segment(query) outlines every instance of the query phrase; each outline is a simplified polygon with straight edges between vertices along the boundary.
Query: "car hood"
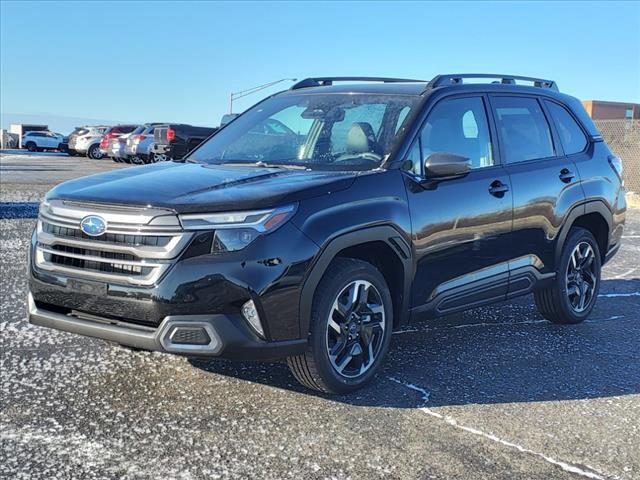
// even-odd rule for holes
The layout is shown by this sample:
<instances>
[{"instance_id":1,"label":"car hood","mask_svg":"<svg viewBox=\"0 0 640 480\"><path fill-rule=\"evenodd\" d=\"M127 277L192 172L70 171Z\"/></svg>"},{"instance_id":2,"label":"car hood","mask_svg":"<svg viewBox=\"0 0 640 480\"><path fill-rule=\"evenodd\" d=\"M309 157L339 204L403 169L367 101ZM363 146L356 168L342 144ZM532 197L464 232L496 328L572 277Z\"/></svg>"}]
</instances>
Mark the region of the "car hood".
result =
<instances>
[{"instance_id":1,"label":"car hood","mask_svg":"<svg viewBox=\"0 0 640 480\"><path fill-rule=\"evenodd\" d=\"M164 162L146 166L125 168L68 181L57 186L47 194L47 199L61 199L89 203L110 204L166 208L182 213L234 211L275 206L349 188L359 172L341 172L257 167L252 165L240 166L207 165L191 163Z\"/></svg>"}]
</instances>

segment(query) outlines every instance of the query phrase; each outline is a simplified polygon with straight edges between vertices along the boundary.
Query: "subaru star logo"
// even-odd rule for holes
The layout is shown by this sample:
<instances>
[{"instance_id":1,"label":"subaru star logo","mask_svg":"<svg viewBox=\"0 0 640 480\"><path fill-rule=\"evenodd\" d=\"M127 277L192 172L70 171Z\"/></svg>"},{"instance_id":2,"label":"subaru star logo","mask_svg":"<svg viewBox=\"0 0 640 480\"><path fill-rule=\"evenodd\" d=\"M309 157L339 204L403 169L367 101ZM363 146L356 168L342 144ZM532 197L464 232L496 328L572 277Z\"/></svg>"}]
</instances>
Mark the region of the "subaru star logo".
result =
<instances>
[{"instance_id":1,"label":"subaru star logo","mask_svg":"<svg viewBox=\"0 0 640 480\"><path fill-rule=\"evenodd\" d=\"M105 220L99 216L94 215L90 215L82 219L80 226L81 231L86 234L90 236L100 236L106 231L107 225Z\"/></svg>"}]
</instances>

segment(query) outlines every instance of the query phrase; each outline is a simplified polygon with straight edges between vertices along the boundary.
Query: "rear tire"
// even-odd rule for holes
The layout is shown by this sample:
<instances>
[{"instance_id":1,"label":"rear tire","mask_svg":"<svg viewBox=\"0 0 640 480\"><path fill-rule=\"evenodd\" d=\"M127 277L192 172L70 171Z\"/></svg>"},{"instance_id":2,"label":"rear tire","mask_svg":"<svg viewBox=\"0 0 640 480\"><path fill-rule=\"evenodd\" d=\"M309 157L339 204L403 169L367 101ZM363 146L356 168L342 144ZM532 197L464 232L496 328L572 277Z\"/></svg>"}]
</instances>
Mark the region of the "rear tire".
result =
<instances>
[{"instance_id":1,"label":"rear tire","mask_svg":"<svg viewBox=\"0 0 640 480\"><path fill-rule=\"evenodd\" d=\"M327 393L340 394L349 393L362 387L372 379L382 362L388 350L393 326L393 311L391 295L385 280L381 273L369 263L359 260L347 258L337 258L329 266L315 292L311 315L308 347L304 353L287 359L290 370L299 382L308 388Z\"/></svg>"},{"instance_id":2,"label":"rear tire","mask_svg":"<svg viewBox=\"0 0 640 480\"><path fill-rule=\"evenodd\" d=\"M600 285L601 271L601 259L599 247L593 235L588 230L581 228L572 228L565 243L553 283L550 287L534 292L534 298L538 309L542 316L553 323L562 324L575 324L580 323L586 319L592 311L597 299Z\"/></svg>"},{"instance_id":3,"label":"rear tire","mask_svg":"<svg viewBox=\"0 0 640 480\"><path fill-rule=\"evenodd\" d=\"M104 156L99 147L99 145L92 145L89 149L87 153L87 156L91 159L95 160L99 160L103 158L103 156Z\"/></svg>"},{"instance_id":4,"label":"rear tire","mask_svg":"<svg viewBox=\"0 0 640 480\"><path fill-rule=\"evenodd\" d=\"M25 146L29 152L35 152L37 151L37 147L35 143L33 142L27 142Z\"/></svg>"},{"instance_id":5,"label":"rear tire","mask_svg":"<svg viewBox=\"0 0 640 480\"><path fill-rule=\"evenodd\" d=\"M155 163L168 161L168 157L164 154L160 154L153 152L150 155L150 163Z\"/></svg>"}]
</instances>

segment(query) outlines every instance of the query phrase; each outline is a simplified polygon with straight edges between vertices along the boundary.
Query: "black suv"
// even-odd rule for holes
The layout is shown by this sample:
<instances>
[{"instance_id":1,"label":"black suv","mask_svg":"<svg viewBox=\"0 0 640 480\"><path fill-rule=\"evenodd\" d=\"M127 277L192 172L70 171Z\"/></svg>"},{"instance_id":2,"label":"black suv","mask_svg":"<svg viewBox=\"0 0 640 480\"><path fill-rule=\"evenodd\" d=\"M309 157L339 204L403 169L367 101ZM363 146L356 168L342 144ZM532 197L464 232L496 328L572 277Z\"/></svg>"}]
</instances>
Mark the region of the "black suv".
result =
<instances>
[{"instance_id":1,"label":"black suv","mask_svg":"<svg viewBox=\"0 0 640 480\"><path fill-rule=\"evenodd\" d=\"M49 192L41 206L30 257L29 320L34 324L104 339L132 347L186 355L247 359L286 358L295 377L307 387L327 392L350 392L370 380L384 359L393 330L415 318L439 316L532 293L542 316L556 323L580 323L590 314L598 295L601 267L619 249L626 210L620 160L612 154L578 100L558 92L554 81L502 75L455 74L438 76L429 82L386 78L310 78L264 100L219 130L183 160L119 170L65 182Z\"/></svg>"}]
</instances>

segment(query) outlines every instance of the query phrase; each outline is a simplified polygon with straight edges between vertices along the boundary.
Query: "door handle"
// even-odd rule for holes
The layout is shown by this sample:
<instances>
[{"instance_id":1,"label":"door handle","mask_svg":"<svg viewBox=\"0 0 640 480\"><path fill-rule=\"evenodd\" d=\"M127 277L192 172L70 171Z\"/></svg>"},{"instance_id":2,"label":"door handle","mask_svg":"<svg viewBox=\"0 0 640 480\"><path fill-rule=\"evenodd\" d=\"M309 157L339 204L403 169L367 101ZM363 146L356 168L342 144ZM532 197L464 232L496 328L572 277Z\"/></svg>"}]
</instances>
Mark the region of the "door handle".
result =
<instances>
[{"instance_id":1,"label":"door handle","mask_svg":"<svg viewBox=\"0 0 640 480\"><path fill-rule=\"evenodd\" d=\"M509 186L503 183L499 180L496 180L490 184L489 193L494 196L500 198L502 198L507 191L509 191Z\"/></svg>"},{"instance_id":2,"label":"door handle","mask_svg":"<svg viewBox=\"0 0 640 480\"><path fill-rule=\"evenodd\" d=\"M571 182L575 175L573 172L566 168L563 168L560 172L560 173L559 177L562 182L567 183Z\"/></svg>"}]
</instances>

